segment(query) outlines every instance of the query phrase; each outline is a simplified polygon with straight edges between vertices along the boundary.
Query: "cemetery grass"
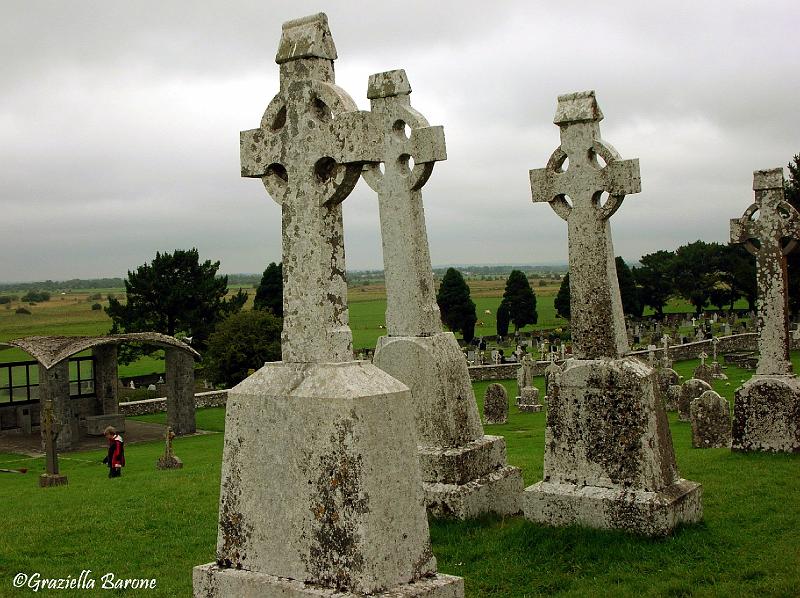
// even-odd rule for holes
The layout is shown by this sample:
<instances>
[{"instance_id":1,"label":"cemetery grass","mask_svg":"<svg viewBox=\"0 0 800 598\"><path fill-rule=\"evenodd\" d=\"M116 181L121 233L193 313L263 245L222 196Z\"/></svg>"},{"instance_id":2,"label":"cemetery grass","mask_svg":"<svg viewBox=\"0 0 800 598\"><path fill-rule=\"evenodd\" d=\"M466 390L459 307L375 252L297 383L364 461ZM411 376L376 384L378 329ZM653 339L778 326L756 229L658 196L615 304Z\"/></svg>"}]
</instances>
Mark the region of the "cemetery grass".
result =
<instances>
[{"instance_id":1,"label":"cemetery grass","mask_svg":"<svg viewBox=\"0 0 800 598\"><path fill-rule=\"evenodd\" d=\"M431 520L431 536L440 571L465 577L467 596L518 597L557 594L567 596L796 596L800 581L796 536L800 523L800 455L736 454L724 449L691 449L690 425L669 417L681 476L704 484L704 522L682 528L671 538L651 539L577 528L546 528L517 517L488 516L469 522ZM7 533L0 535L0 596L15 595L10 581L17 572L40 572L43 577L76 576L88 568L96 578L109 571L122 578L156 578L158 586L147 596L188 596L191 592L191 567L213 560L216 532L224 409L198 410L198 427L215 433L176 439L175 451L185 462L184 470L156 471L154 465L163 448L161 441L128 445L128 464L121 479L109 480L100 462L105 450L66 454L60 464L69 479L69 486L39 489L36 477L43 467L42 460L0 453L0 468L30 467L27 475L0 474L0 498L7 507ZM510 403L508 424L486 426L486 433L505 436L509 463L522 468L526 486L542 478L545 413L520 413L513 404L516 382L504 380ZM741 378L750 377L747 371L729 368L730 386L715 381L715 387L730 399ZM697 362L676 363L677 371L687 377ZM474 384L480 408L488 381ZM164 423L164 413L137 418ZM63 591L58 595L83 596L84 591ZM535 379L543 397L542 377Z\"/></svg>"}]
</instances>

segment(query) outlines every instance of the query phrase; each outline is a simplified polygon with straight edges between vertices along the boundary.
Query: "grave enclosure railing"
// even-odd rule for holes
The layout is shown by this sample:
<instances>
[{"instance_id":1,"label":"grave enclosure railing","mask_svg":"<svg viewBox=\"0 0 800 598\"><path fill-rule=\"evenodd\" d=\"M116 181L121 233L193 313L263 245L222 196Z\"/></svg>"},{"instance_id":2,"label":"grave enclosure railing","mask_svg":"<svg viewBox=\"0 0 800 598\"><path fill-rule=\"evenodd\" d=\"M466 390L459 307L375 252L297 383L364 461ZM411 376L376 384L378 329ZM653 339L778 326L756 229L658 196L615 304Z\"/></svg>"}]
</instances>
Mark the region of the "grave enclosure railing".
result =
<instances>
[{"instance_id":1,"label":"grave enclosure railing","mask_svg":"<svg viewBox=\"0 0 800 598\"><path fill-rule=\"evenodd\" d=\"M19 406L39 402L39 372L38 361L19 361L0 364L0 406L14 405ZM90 356L69 358L69 377L70 399L77 399L95 396L94 357Z\"/></svg>"}]
</instances>

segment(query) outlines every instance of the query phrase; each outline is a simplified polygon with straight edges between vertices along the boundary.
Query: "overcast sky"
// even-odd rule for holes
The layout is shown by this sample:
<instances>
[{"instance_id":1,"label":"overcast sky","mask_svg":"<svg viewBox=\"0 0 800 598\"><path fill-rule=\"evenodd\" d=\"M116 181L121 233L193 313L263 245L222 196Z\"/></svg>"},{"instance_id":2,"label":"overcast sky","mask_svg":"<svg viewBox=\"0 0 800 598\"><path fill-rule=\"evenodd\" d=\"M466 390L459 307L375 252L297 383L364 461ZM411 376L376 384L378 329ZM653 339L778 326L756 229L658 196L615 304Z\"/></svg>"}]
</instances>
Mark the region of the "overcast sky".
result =
<instances>
[{"instance_id":1,"label":"overcast sky","mask_svg":"<svg viewBox=\"0 0 800 598\"><path fill-rule=\"evenodd\" d=\"M594 88L603 111L602 136L626 158L640 158L643 193L628 197L612 221L615 251L629 260L695 240L727 241L729 218L740 216L752 200L752 170L785 165L800 149L800 52L797 45L800 2L644 2L424 1L384 2L170 1L2 0L0 10L0 281L122 276L160 251L197 247L202 257L221 261L221 272L261 272L268 262L280 260L280 210L257 180L239 178L239 130L257 127L264 109L278 89L278 69L274 61L283 21L324 10L338 50L337 81L365 110L367 79L371 73L404 67L412 84L412 105L446 131L448 160L437 165L423 193L433 263L566 263L566 226L547 205L532 204L527 170L543 166L560 139L553 121L557 95ZM377 199L363 180L344 206L347 268L382 268Z\"/></svg>"}]
</instances>

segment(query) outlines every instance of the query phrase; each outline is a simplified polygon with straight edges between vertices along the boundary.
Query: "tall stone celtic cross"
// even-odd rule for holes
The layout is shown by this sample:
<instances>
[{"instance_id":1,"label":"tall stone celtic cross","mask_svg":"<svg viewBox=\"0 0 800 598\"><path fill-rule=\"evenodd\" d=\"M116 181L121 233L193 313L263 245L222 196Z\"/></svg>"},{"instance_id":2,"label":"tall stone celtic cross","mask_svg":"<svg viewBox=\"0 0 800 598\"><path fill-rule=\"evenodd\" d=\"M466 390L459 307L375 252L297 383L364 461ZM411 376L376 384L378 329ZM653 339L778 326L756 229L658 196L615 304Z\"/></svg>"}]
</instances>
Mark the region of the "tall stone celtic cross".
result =
<instances>
[{"instance_id":1,"label":"tall stone celtic cross","mask_svg":"<svg viewBox=\"0 0 800 598\"><path fill-rule=\"evenodd\" d=\"M285 23L276 59L280 67L280 90L265 111L259 128L240 132L241 176L261 178L269 194L282 207L283 301L282 359L286 362L338 362L352 360L352 334L349 328L341 204L358 182L364 162L379 161L383 137L377 135L373 115L359 111L351 97L335 84L333 60L337 57L326 15L321 13Z\"/></svg>"},{"instance_id":2,"label":"tall stone celtic cross","mask_svg":"<svg viewBox=\"0 0 800 598\"><path fill-rule=\"evenodd\" d=\"M638 159L622 160L616 150L600 138L599 123L603 116L592 90L559 96L554 123L560 127L561 144L552 154L545 168L530 170L530 179L533 202L548 202L554 211L568 223L569 260L572 334L576 358L622 357L629 349L617 277L609 219L620 206L626 194L637 193L641 191ZM608 201L602 202L604 192L608 194Z\"/></svg>"},{"instance_id":3,"label":"tall stone celtic cross","mask_svg":"<svg viewBox=\"0 0 800 598\"><path fill-rule=\"evenodd\" d=\"M365 165L363 175L368 184L378 195L387 297L386 323L389 336L428 336L441 332L440 310L437 303L424 215L421 190L432 173L435 162L446 159L444 132L441 126L431 127L425 117L409 105L411 88L404 69L370 75L368 89L372 112L377 118L379 133L383 139L382 156L383 173L379 164Z\"/></svg>"},{"instance_id":4,"label":"tall stone celtic cross","mask_svg":"<svg viewBox=\"0 0 800 598\"><path fill-rule=\"evenodd\" d=\"M795 248L800 237L800 215L784 198L783 169L775 169L754 171L753 186L756 202L749 206L741 218L730 220L731 243L743 243L756 258L756 265L758 290L759 360L756 374L761 375L785 375L793 373L789 353L787 266L786 255Z\"/></svg>"}]
</instances>

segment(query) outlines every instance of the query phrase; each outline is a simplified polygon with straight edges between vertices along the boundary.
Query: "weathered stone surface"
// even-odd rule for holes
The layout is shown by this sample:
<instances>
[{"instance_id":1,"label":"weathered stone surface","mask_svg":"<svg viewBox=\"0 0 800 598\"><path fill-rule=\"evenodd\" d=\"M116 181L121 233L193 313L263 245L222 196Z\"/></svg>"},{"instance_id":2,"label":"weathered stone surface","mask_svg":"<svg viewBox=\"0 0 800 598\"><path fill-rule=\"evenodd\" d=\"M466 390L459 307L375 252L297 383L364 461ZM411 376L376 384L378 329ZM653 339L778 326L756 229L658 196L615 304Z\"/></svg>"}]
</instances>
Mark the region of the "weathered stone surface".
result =
<instances>
[{"instance_id":1,"label":"weathered stone surface","mask_svg":"<svg viewBox=\"0 0 800 598\"><path fill-rule=\"evenodd\" d=\"M668 533L679 523L697 521L702 517L701 487L678 476L664 404L653 369L634 357L624 357L629 349L619 290L609 221L627 194L640 192L638 160L621 160L619 154L600 138L599 122L603 117L592 91L559 96L555 122L561 129L561 145L551 156L546 168L530 171L533 200L547 202L568 224L573 351L577 358L568 360L558 380L548 387L548 406L543 481L524 490L523 507L527 519L551 525L579 524L656 535Z\"/></svg>"},{"instance_id":2,"label":"weathered stone surface","mask_svg":"<svg viewBox=\"0 0 800 598\"><path fill-rule=\"evenodd\" d=\"M677 407L678 415L680 421L690 421L690 405L692 401L702 395L703 393L712 389L709 383L703 380L693 378L681 384L681 392Z\"/></svg>"},{"instance_id":3,"label":"weathered stone surface","mask_svg":"<svg viewBox=\"0 0 800 598\"><path fill-rule=\"evenodd\" d=\"M182 460L174 454L173 447L173 440L176 435L169 426L165 434L165 450L163 455L159 456L156 465L157 469L180 469L184 466Z\"/></svg>"},{"instance_id":4,"label":"weathered stone surface","mask_svg":"<svg viewBox=\"0 0 800 598\"><path fill-rule=\"evenodd\" d=\"M519 368L517 372L517 395L521 396L524 388L529 387L533 387L535 364L531 356L526 353L523 357Z\"/></svg>"},{"instance_id":5,"label":"weathered stone surface","mask_svg":"<svg viewBox=\"0 0 800 598\"><path fill-rule=\"evenodd\" d=\"M666 410L670 412L677 412L682 392L682 385L680 384L669 385L664 401Z\"/></svg>"},{"instance_id":6,"label":"weathered stone surface","mask_svg":"<svg viewBox=\"0 0 800 598\"><path fill-rule=\"evenodd\" d=\"M508 412L508 398L506 389L502 384L496 383L490 383L487 387L484 397L484 403L483 408L484 414L484 418L487 424L502 424L507 422Z\"/></svg>"},{"instance_id":7,"label":"weathered stone surface","mask_svg":"<svg viewBox=\"0 0 800 598\"><path fill-rule=\"evenodd\" d=\"M118 392L119 382L117 354L117 345L100 345L93 348L95 388L96 395L103 415L110 415L117 414L119 410Z\"/></svg>"},{"instance_id":8,"label":"weathered stone surface","mask_svg":"<svg viewBox=\"0 0 800 598\"><path fill-rule=\"evenodd\" d=\"M195 406L194 395L194 358L184 350L169 348L165 350L165 362L167 413L168 424L174 431L178 435L192 434L196 432Z\"/></svg>"},{"instance_id":9,"label":"weathered stone surface","mask_svg":"<svg viewBox=\"0 0 800 598\"><path fill-rule=\"evenodd\" d=\"M244 570L224 569L212 563L193 568L194 598L205 598L209 596L235 596L239 598L262 598L266 596L278 596L282 598L356 598L363 595L313 585L294 580ZM462 578L440 574L436 574L411 583L398 586L370 595L376 598L401 598L408 597L431 598L459 598L464 596L464 584Z\"/></svg>"},{"instance_id":10,"label":"weathered stone surface","mask_svg":"<svg viewBox=\"0 0 800 598\"><path fill-rule=\"evenodd\" d=\"M383 170L376 163L364 165L363 177L378 196L387 294L386 320L388 336L379 339L373 363L410 387L413 396L423 478L428 485L437 483L437 479L426 477L429 470L448 470L452 464L445 453L452 448L468 446L482 438L483 434L467 368L457 342L452 334L442 333L425 224L421 190L432 173L435 162L447 159L443 127L431 127L425 117L410 105L411 86L403 69L370 75L368 92L377 135L381 139L380 158ZM481 471L466 470L478 474L465 479L465 471L455 476L461 485L485 476L505 463L504 453L502 460ZM429 502L431 511L460 516L458 506L441 509ZM444 462L432 467L428 462L438 453ZM438 506L446 502L438 496L431 500ZM494 510L490 502L484 502L489 511Z\"/></svg>"},{"instance_id":11,"label":"weathered stone surface","mask_svg":"<svg viewBox=\"0 0 800 598\"><path fill-rule=\"evenodd\" d=\"M786 255L796 248L800 235L800 214L784 198L783 170L779 168L754 172L753 187L756 199L740 219L731 221L731 242L744 244L750 252L755 254L758 290L759 359L755 375L735 392L732 449L740 451L800 452L800 383L792 373L792 366L789 356L790 345L788 319L787 269Z\"/></svg>"},{"instance_id":12,"label":"weathered stone surface","mask_svg":"<svg viewBox=\"0 0 800 598\"><path fill-rule=\"evenodd\" d=\"M379 338L374 360L376 366L407 385L411 390L413 410L426 504L433 515L465 519L489 512L512 514L520 511L519 497L523 488L520 469L506 466L505 442L501 438L484 435L467 367L453 334L441 332L428 337L397 337L387 336Z\"/></svg>"},{"instance_id":13,"label":"weathered stone surface","mask_svg":"<svg viewBox=\"0 0 800 598\"><path fill-rule=\"evenodd\" d=\"M701 396L691 401L690 412L692 431L692 448L729 448L731 444L731 426L730 407L727 400L714 391L710 390L704 392Z\"/></svg>"},{"instance_id":14,"label":"weathered stone surface","mask_svg":"<svg viewBox=\"0 0 800 598\"><path fill-rule=\"evenodd\" d=\"M407 387L372 365L360 361L334 364L293 364L282 362L268 364L230 391L227 407L217 561L231 567L362 593L374 592L417 579L435 571L435 560L431 554Z\"/></svg>"},{"instance_id":15,"label":"weathered stone surface","mask_svg":"<svg viewBox=\"0 0 800 598\"><path fill-rule=\"evenodd\" d=\"M702 380L710 384L714 381L714 372L711 366L703 363L696 367L693 373L693 378L696 379Z\"/></svg>"},{"instance_id":16,"label":"weathered stone surface","mask_svg":"<svg viewBox=\"0 0 800 598\"><path fill-rule=\"evenodd\" d=\"M547 367L544 372L545 388L545 399L548 401L553 389L557 389L558 381L563 370L559 365L552 361Z\"/></svg>"},{"instance_id":17,"label":"weathered stone surface","mask_svg":"<svg viewBox=\"0 0 800 598\"><path fill-rule=\"evenodd\" d=\"M549 399L545 443L545 461L543 481L526 488L522 504L526 518L550 525L578 524L601 528L618 529L651 535L667 534L678 523L698 521L702 516L701 485L680 478L677 471L666 414L661 403L652 369L635 358L625 358L618 360L574 360L567 362L556 391Z\"/></svg>"},{"instance_id":18,"label":"weathered stone surface","mask_svg":"<svg viewBox=\"0 0 800 598\"><path fill-rule=\"evenodd\" d=\"M732 435L732 449L738 451L758 451L800 453L800 380L795 376L760 376L756 375L742 385L735 393Z\"/></svg>"},{"instance_id":19,"label":"weathered stone surface","mask_svg":"<svg viewBox=\"0 0 800 598\"><path fill-rule=\"evenodd\" d=\"M680 384L680 377L674 369L665 367L662 367L655 370L658 388L662 395L662 397L666 397L670 387L671 386Z\"/></svg>"},{"instance_id":20,"label":"weathered stone surface","mask_svg":"<svg viewBox=\"0 0 800 598\"><path fill-rule=\"evenodd\" d=\"M523 412L542 412L543 406L539 401L539 389L535 387L527 386L522 389L521 394L517 399L516 404L518 409Z\"/></svg>"},{"instance_id":21,"label":"weathered stone surface","mask_svg":"<svg viewBox=\"0 0 800 598\"><path fill-rule=\"evenodd\" d=\"M731 243L744 243L747 249L756 256L758 295L757 301L760 356L756 375L788 375L793 372L789 354L789 339L786 255L795 249L800 236L800 215L784 197L783 174L782 168L754 172L753 185L755 200L740 219L731 220Z\"/></svg>"},{"instance_id":22,"label":"weathered stone surface","mask_svg":"<svg viewBox=\"0 0 800 598\"><path fill-rule=\"evenodd\" d=\"M52 400L54 428L52 433L55 439L55 447L59 450L70 450L78 437L78 429L77 422L70 397L69 374L69 365L68 360L64 360L47 369L42 365L38 365L39 379L39 401L43 406L48 400ZM48 442L43 428L42 435L43 447Z\"/></svg>"},{"instance_id":23,"label":"weathered stone surface","mask_svg":"<svg viewBox=\"0 0 800 598\"><path fill-rule=\"evenodd\" d=\"M39 487L45 487L61 485L66 485L68 481L67 477L59 472L58 456L58 452L56 444L56 440L59 433L59 429L63 429L57 416L52 398L41 401L42 408L41 413L41 430L44 448L46 454L45 463L46 472L40 475L39 482ZM40 370L43 369L40 365Z\"/></svg>"},{"instance_id":24,"label":"weathered stone surface","mask_svg":"<svg viewBox=\"0 0 800 598\"><path fill-rule=\"evenodd\" d=\"M223 456L217 564L194 569L195 596L293 596L378 594L387 591L400 595L463 596L461 581L438 577L438 582L426 588L424 580L434 577L437 563L431 552L409 388L371 364L352 361L351 333L348 326L341 204L357 182L364 162L377 161L382 140L371 114L358 112L352 99L334 84L333 61L335 51L324 13L285 23L277 60L280 65L280 90L265 112L260 129L241 132L242 176L260 177L270 194L282 206L283 224L284 322L281 363L269 363L231 390L228 396Z\"/></svg>"}]
</instances>

